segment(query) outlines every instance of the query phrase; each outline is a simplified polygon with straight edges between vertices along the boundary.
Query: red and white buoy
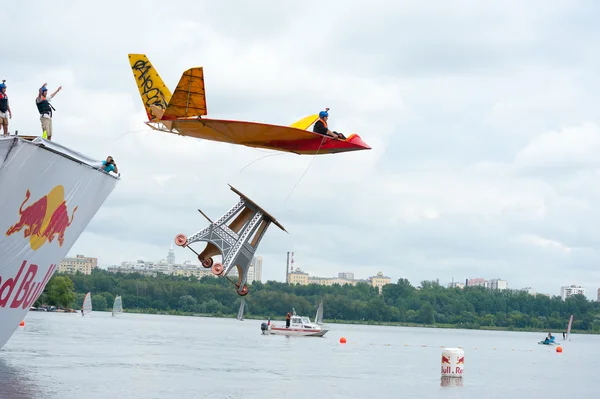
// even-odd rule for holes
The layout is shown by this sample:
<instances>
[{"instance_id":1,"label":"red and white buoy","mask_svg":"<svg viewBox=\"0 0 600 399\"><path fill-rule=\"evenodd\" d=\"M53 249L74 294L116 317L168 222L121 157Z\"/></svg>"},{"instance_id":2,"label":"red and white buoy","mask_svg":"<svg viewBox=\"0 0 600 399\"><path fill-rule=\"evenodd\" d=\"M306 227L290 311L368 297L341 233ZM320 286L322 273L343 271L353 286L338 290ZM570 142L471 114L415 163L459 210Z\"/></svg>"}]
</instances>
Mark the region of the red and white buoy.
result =
<instances>
[{"instance_id":1,"label":"red and white buoy","mask_svg":"<svg viewBox=\"0 0 600 399\"><path fill-rule=\"evenodd\" d=\"M462 378L463 374L464 362L464 351L459 348L446 348L442 351L441 368L441 373L442 377L458 378Z\"/></svg>"}]
</instances>

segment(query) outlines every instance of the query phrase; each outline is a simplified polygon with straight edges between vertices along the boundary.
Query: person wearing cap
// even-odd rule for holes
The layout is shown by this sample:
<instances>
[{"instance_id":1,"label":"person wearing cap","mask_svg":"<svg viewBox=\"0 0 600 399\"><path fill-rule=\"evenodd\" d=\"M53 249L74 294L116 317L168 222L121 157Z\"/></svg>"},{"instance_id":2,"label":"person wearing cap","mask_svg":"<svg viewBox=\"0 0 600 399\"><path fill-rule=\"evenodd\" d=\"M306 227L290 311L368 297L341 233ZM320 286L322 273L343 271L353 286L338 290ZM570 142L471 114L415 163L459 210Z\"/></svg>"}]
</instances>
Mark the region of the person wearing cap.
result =
<instances>
[{"instance_id":1,"label":"person wearing cap","mask_svg":"<svg viewBox=\"0 0 600 399\"><path fill-rule=\"evenodd\" d=\"M319 121L318 119L313 128L313 132L323 135L331 136L333 138L337 138L343 140L347 139L343 134L333 131L329 130L327 124L328 116L328 112L329 108L326 108L326 110L319 113Z\"/></svg>"},{"instance_id":2,"label":"person wearing cap","mask_svg":"<svg viewBox=\"0 0 600 399\"><path fill-rule=\"evenodd\" d=\"M36 99L36 103L38 110L40 114L40 119L42 127L43 133L42 137L51 140L52 136L52 112L54 109L50 103L53 98L62 88L60 85L57 90L48 97L47 96L48 91L46 87L47 83L44 83L42 87L39 89L39 93Z\"/></svg>"},{"instance_id":3,"label":"person wearing cap","mask_svg":"<svg viewBox=\"0 0 600 399\"><path fill-rule=\"evenodd\" d=\"M5 80L2 80L2 82L0 85L0 124L2 125L4 132L4 136L8 136L9 132L8 131L8 117L12 118L12 113L9 105L8 98L6 94L6 87Z\"/></svg>"}]
</instances>

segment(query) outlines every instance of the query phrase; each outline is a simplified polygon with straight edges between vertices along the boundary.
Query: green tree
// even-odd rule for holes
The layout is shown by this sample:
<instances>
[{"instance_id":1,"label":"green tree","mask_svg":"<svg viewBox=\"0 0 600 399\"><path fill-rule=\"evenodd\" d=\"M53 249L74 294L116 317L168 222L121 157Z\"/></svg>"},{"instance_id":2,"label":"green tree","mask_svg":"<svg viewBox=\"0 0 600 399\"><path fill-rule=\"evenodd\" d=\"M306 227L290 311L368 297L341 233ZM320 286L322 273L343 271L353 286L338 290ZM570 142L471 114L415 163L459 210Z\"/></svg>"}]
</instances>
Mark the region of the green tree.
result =
<instances>
[{"instance_id":1,"label":"green tree","mask_svg":"<svg viewBox=\"0 0 600 399\"><path fill-rule=\"evenodd\" d=\"M484 317L480 318L480 325L485 326L495 326L495 316L494 316L490 314L486 314Z\"/></svg>"},{"instance_id":2,"label":"green tree","mask_svg":"<svg viewBox=\"0 0 600 399\"><path fill-rule=\"evenodd\" d=\"M102 293L100 293L96 295L92 294L92 306L93 310L98 311L104 311L106 310L108 306L106 298Z\"/></svg>"},{"instance_id":3,"label":"green tree","mask_svg":"<svg viewBox=\"0 0 600 399\"><path fill-rule=\"evenodd\" d=\"M65 276L58 276L51 280L51 285L49 282L50 287L45 288L48 290L46 298L48 304L56 306L66 308L72 305L73 302L75 301L76 295L74 291L74 285L71 279Z\"/></svg>"},{"instance_id":4,"label":"green tree","mask_svg":"<svg viewBox=\"0 0 600 399\"><path fill-rule=\"evenodd\" d=\"M430 324L434 324L434 311L433 306L429 303L424 303L419 310L418 315L418 319L421 323Z\"/></svg>"},{"instance_id":5,"label":"green tree","mask_svg":"<svg viewBox=\"0 0 600 399\"><path fill-rule=\"evenodd\" d=\"M294 307L298 314L314 317L319 301L324 302L324 319L329 321L402 322L452 325L465 328L494 327L521 329L533 328L554 331L565 329L570 315L574 315L573 332L600 331L600 303L588 301L584 296L573 296L564 301L559 297L532 296L522 292L507 290L491 290L483 287L445 288L436 281L423 281L417 290L407 279L401 279L383 287L382 294L368 284L322 286L317 284L293 285L273 281L255 282L250 286L250 294L244 297L248 310L252 309L252 316L281 319ZM90 275L55 273L35 305L46 304L80 308L85 294L91 291L95 310L111 309L115 295L121 295L128 309L150 313L167 312L191 312L234 316L239 308L240 298L227 280L222 278L206 277L199 279L158 273L156 277L137 274L110 273L101 269L94 269ZM72 280L76 296L60 294L69 290L64 283Z\"/></svg>"},{"instance_id":6,"label":"green tree","mask_svg":"<svg viewBox=\"0 0 600 399\"><path fill-rule=\"evenodd\" d=\"M179 298L178 304L178 308L183 311L188 312L193 311L194 308L195 310L196 303L196 299L190 295L184 295Z\"/></svg>"}]
</instances>

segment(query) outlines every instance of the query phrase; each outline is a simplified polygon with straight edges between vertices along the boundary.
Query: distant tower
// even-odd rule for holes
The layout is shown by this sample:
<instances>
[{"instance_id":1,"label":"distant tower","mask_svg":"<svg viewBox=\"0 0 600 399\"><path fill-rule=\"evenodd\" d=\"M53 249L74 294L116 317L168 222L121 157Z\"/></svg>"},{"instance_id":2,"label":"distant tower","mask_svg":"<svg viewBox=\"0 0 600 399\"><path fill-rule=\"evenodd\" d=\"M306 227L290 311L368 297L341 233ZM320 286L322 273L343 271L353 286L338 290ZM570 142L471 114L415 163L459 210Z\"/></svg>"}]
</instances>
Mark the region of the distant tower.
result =
<instances>
[{"instance_id":1,"label":"distant tower","mask_svg":"<svg viewBox=\"0 0 600 399\"><path fill-rule=\"evenodd\" d=\"M292 252L291 255L291 272L295 271L294 270L294 252Z\"/></svg>"},{"instance_id":2,"label":"distant tower","mask_svg":"<svg viewBox=\"0 0 600 399\"><path fill-rule=\"evenodd\" d=\"M175 262L175 256L172 242L167 257L167 262L169 265L173 265Z\"/></svg>"},{"instance_id":3,"label":"distant tower","mask_svg":"<svg viewBox=\"0 0 600 399\"><path fill-rule=\"evenodd\" d=\"M257 256L255 261L254 264L254 280L257 281L261 281L262 283L262 262L263 260L261 256Z\"/></svg>"},{"instance_id":4,"label":"distant tower","mask_svg":"<svg viewBox=\"0 0 600 399\"><path fill-rule=\"evenodd\" d=\"M286 269L286 283L289 284L289 273L290 257L290 253L288 250L287 254Z\"/></svg>"}]
</instances>

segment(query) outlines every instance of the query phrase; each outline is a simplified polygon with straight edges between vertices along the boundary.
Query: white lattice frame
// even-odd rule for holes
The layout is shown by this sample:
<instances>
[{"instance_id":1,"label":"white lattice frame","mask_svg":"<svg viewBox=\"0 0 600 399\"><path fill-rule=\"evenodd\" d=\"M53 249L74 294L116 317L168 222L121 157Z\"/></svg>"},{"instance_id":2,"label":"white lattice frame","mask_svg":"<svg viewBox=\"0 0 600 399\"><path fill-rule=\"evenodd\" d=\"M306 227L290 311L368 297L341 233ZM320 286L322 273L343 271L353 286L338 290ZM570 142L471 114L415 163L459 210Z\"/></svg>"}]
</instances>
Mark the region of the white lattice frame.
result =
<instances>
[{"instance_id":1,"label":"white lattice frame","mask_svg":"<svg viewBox=\"0 0 600 399\"><path fill-rule=\"evenodd\" d=\"M229 253L223 263L225 268L225 274L228 274L229 272L235 265L233 261L236 259L243 245L248 241L249 237L256 230L257 224L261 221L263 217L263 213L257 210L253 217L245 228L241 237L237 241L235 245ZM247 279L247 270L248 266L247 264L244 268L241 278L240 285L240 290Z\"/></svg>"},{"instance_id":2,"label":"white lattice frame","mask_svg":"<svg viewBox=\"0 0 600 399\"><path fill-rule=\"evenodd\" d=\"M213 232L222 239L232 246L224 255L224 250L214 243L220 251L223 257L224 275L227 275L236 266L234 262L242 251L250 261L255 251L255 247L250 244L248 240L255 232L263 220L267 220L267 224L262 232L258 243L268 228L270 224L269 220L264 219L264 215L262 211L256 210L250 221L244 227L241 236L229 228L226 224L231 218L237 214L239 210L247 206L243 198L236 204L216 221L206 228L189 237L187 241L188 245L198 241L202 241ZM238 289L241 293L244 284L246 283L249 264L244 265Z\"/></svg>"}]
</instances>

